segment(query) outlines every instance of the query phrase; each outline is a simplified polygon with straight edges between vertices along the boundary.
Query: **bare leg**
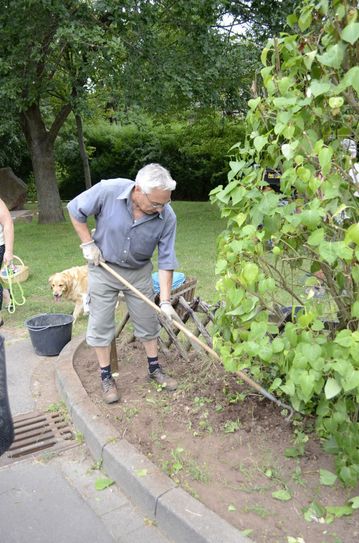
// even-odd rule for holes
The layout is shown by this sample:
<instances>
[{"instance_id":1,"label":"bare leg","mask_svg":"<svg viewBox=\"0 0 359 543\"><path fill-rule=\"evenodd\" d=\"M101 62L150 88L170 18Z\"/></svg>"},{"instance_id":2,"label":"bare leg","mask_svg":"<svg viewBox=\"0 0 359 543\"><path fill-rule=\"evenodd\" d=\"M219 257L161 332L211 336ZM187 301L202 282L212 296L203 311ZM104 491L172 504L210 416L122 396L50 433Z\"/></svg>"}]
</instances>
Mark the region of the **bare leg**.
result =
<instances>
[{"instance_id":1,"label":"bare leg","mask_svg":"<svg viewBox=\"0 0 359 543\"><path fill-rule=\"evenodd\" d=\"M158 349L157 338L155 339L143 342L147 357L156 357L158 354Z\"/></svg>"},{"instance_id":2,"label":"bare leg","mask_svg":"<svg viewBox=\"0 0 359 543\"><path fill-rule=\"evenodd\" d=\"M111 346L107 346L105 347L95 347L95 350L97 357L99 365L102 369L110 365L110 358Z\"/></svg>"}]
</instances>

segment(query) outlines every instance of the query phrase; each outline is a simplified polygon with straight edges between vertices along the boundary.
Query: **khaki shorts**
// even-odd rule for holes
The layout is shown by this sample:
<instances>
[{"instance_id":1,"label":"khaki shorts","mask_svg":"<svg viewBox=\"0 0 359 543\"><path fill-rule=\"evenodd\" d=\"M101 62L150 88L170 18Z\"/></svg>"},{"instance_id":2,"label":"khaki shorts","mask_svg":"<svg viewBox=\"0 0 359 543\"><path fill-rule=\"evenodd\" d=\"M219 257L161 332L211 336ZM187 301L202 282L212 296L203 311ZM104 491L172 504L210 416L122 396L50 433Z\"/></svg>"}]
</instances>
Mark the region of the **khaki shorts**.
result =
<instances>
[{"instance_id":1,"label":"khaki shorts","mask_svg":"<svg viewBox=\"0 0 359 543\"><path fill-rule=\"evenodd\" d=\"M88 345L95 347L102 347L110 345L115 336L115 311L119 292L123 292L131 320L134 326L134 334L140 341L148 341L159 337L160 325L155 311L145 302L139 298L106 270L100 266L89 265L88 269L89 281L89 308L90 312L86 337ZM153 264L149 261L143 268L134 270L120 267L114 264L109 264L113 270L119 274L153 302L154 296L152 277Z\"/></svg>"}]
</instances>

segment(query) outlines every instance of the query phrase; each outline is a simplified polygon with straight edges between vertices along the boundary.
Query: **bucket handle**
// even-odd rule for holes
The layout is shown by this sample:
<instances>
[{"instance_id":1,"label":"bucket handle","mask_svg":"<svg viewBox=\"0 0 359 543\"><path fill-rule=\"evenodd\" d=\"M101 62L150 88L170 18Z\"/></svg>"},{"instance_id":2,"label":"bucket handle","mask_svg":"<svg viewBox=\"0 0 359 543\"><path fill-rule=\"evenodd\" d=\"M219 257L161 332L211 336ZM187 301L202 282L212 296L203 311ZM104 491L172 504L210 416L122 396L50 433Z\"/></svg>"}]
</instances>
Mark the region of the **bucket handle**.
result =
<instances>
[{"instance_id":1,"label":"bucket handle","mask_svg":"<svg viewBox=\"0 0 359 543\"><path fill-rule=\"evenodd\" d=\"M51 325L42 327L32 327L29 325L27 325L28 330L34 331L38 331L41 332L45 330L47 330L47 329L52 327Z\"/></svg>"}]
</instances>

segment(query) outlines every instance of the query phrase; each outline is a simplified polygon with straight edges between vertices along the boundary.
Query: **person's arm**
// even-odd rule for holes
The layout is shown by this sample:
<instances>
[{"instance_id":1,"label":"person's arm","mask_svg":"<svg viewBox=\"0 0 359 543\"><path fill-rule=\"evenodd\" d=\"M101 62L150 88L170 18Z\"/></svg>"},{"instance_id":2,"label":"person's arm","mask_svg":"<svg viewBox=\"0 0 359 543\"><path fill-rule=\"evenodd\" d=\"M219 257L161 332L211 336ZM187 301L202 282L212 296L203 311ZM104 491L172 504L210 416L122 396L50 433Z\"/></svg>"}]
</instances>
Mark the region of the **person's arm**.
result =
<instances>
[{"instance_id":1,"label":"person's arm","mask_svg":"<svg viewBox=\"0 0 359 543\"><path fill-rule=\"evenodd\" d=\"M173 277L173 271L171 270L159 270L158 273L159 277L160 295L160 303L163 302L169 302L171 294Z\"/></svg>"},{"instance_id":2,"label":"person's arm","mask_svg":"<svg viewBox=\"0 0 359 543\"><path fill-rule=\"evenodd\" d=\"M80 247L82 250L84 258L90 263L98 266L100 262L104 260L100 250L92 239L91 234L88 227L86 222L81 222L76 219L69 212L69 216L75 230L79 237L81 241Z\"/></svg>"},{"instance_id":3,"label":"person's arm","mask_svg":"<svg viewBox=\"0 0 359 543\"><path fill-rule=\"evenodd\" d=\"M7 207L4 202L0 198L0 222L3 227L5 243L5 251L3 260L5 264L9 264L13 258L14 234L14 230L13 221L10 213Z\"/></svg>"},{"instance_id":4,"label":"person's arm","mask_svg":"<svg viewBox=\"0 0 359 543\"><path fill-rule=\"evenodd\" d=\"M92 241L91 233L90 232L87 223L81 222L76 219L69 212L69 216L73 226L82 243L88 243Z\"/></svg>"}]
</instances>

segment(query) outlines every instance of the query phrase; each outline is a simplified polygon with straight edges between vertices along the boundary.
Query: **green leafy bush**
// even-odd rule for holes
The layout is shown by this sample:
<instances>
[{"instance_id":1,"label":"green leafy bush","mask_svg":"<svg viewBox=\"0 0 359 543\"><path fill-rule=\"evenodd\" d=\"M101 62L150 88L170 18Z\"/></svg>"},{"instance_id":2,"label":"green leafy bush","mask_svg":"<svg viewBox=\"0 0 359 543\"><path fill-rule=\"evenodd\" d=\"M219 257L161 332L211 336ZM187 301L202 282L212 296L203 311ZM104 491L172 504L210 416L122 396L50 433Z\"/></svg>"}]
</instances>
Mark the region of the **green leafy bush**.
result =
<instances>
[{"instance_id":1,"label":"green leafy bush","mask_svg":"<svg viewBox=\"0 0 359 543\"><path fill-rule=\"evenodd\" d=\"M85 135L90 162L93 184L102 179L120 177L134 178L139 168L150 162L158 162L168 168L177 182L176 199L193 200L207 200L209 191L226 177L228 159L226 155L233 142L244 136L243 124L232 120L224 120L211 117L203 119L192 124L182 122L162 123L155 124L149 121L139 126L133 124L123 126L101 122L88 126ZM62 198L68 199L84 190L82 167L78 152L77 142L68 129L62 136L57 146L56 157L61 180L60 191Z\"/></svg>"},{"instance_id":2,"label":"green leafy bush","mask_svg":"<svg viewBox=\"0 0 359 543\"><path fill-rule=\"evenodd\" d=\"M354 484L359 478L359 434L358 413L359 391L359 223L357 189L349 172L355 161L343 144L344 137L358 141L357 121L359 84L358 47L359 27L356 2L306 0L299 13L289 17L289 23L299 31L270 40L262 53L262 89L249 103L245 143L234 146L227 186L214 189L210 198L219 205L229 224L220 239L217 266L219 296L225 301L217 316L215 344L229 372L246 369L278 396L286 395L299 413L315 415L318 434L326 440L326 450L336 454L338 475L345 484ZM268 167L280 173L280 192L269 190L263 175Z\"/></svg>"}]
</instances>

